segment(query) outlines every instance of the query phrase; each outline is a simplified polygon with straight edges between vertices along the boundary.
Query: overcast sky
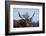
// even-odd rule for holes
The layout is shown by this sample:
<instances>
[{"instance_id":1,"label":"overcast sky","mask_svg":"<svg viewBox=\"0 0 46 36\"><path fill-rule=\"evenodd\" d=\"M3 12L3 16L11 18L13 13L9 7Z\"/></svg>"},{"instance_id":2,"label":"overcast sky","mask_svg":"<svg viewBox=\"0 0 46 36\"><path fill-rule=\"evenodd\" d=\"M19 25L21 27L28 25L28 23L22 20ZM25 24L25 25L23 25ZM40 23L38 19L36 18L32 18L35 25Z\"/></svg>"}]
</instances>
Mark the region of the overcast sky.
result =
<instances>
[{"instance_id":1,"label":"overcast sky","mask_svg":"<svg viewBox=\"0 0 46 36\"><path fill-rule=\"evenodd\" d=\"M37 22L39 19L39 9L27 8L14 8L13 11L13 19L16 20L14 19L19 20L21 18L18 16L18 12L22 15L26 13L26 11L29 15L29 19L33 14L35 11L35 14L32 21L33 21Z\"/></svg>"}]
</instances>

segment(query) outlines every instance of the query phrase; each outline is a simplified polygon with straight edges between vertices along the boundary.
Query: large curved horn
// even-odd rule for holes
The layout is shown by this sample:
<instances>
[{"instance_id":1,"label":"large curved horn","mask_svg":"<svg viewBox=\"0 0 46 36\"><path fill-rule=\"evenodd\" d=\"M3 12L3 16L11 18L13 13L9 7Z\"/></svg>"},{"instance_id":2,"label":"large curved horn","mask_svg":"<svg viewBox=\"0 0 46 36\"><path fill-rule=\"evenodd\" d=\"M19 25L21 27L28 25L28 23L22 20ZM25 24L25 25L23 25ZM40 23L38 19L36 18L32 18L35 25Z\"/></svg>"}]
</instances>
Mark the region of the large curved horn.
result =
<instances>
[{"instance_id":1,"label":"large curved horn","mask_svg":"<svg viewBox=\"0 0 46 36\"><path fill-rule=\"evenodd\" d=\"M21 19L21 16L19 12L18 13L18 14Z\"/></svg>"},{"instance_id":2,"label":"large curved horn","mask_svg":"<svg viewBox=\"0 0 46 36\"><path fill-rule=\"evenodd\" d=\"M35 14L35 12L34 12L31 18L33 18L33 17Z\"/></svg>"},{"instance_id":3,"label":"large curved horn","mask_svg":"<svg viewBox=\"0 0 46 36\"><path fill-rule=\"evenodd\" d=\"M30 19L31 21L32 19L35 14L35 11Z\"/></svg>"},{"instance_id":4,"label":"large curved horn","mask_svg":"<svg viewBox=\"0 0 46 36\"><path fill-rule=\"evenodd\" d=\"M19 11L18 13L19 17L23 19L22 15L20 15Z\"/></svg>"}]
</instances>

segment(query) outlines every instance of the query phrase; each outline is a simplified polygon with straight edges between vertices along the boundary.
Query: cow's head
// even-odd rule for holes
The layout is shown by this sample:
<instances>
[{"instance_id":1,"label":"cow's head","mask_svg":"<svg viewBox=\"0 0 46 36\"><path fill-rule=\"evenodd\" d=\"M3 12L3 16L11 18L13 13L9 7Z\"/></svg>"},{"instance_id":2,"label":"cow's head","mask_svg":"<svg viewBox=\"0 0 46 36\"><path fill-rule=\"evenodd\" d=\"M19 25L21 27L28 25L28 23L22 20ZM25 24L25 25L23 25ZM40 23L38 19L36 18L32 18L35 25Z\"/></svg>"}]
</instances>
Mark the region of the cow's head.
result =
<instances>
[{"instance_id":1,"label":"cow's head","mask_svg":"<svg viewBox=\"0 0 46 36\"><path fill-rule=\"evenodd\" d=\"M27 12L25 15L20 15L19 11L18 13L20 18L26 20L26 24L27 23L31 22L30 23L32 22L32 19L35 14L35 11L32 16L32 17L29 18L29 16Z\"/></svg>"},{"instance_id":2,"label":"cow's head","mask_svg":"<svg viewBox=\"0 0 46 36\"><path fill-rule=\"evenodd\" d=\"M32 19L35 14L35 12L33 13L32 17L29 18L29 16L27 12L25 15L20 15L19 11L18 13L20 18L25 20L26 22L26 24L28 24L32 22Z\"/></svg>"}]
</instances>

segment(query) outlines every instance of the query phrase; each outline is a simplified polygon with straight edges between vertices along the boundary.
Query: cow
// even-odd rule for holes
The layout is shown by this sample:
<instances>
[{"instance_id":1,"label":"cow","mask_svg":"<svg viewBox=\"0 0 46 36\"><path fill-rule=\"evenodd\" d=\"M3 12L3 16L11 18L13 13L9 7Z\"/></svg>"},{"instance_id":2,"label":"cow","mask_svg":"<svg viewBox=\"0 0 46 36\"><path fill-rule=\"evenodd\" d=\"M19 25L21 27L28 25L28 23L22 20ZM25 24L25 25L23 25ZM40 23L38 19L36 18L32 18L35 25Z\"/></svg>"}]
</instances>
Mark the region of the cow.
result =
<instances>
[{"instance_id":1,"label":"cow","mask_svg":"<svg viewBox=\"0 0 46 36\"><path fill-rule=\"evenodd\" d=\"M29 18L25 18L23 15L22 17L18 11L18 14L21 19L19 20L14 20L14 27L25 27L30 26L34 26L32 23L32 19L35 13L35 11L32 16L32 17L28 19ZM23 17L24 17L24 18L23 19Z\"/></svg>"}]
</instances>

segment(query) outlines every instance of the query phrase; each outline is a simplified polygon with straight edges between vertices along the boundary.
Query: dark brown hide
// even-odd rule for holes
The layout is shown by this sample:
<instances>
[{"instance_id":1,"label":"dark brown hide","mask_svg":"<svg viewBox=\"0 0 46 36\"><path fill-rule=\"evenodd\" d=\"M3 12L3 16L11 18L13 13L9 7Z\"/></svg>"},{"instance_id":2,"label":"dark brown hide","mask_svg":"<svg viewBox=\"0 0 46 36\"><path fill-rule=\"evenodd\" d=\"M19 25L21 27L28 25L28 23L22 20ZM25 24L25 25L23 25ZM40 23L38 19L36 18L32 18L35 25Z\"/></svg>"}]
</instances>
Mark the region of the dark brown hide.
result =
<instances>
[{"instance_id":1,"label":"dark brown hide","mask_svg":"<svg viewBox=\"0 0 46 36\"><path fill-rule=\"evenodd\" d=\"M19 20L14 20L14 27L24 27L26 25L26 21L23 19Z\"/></svg>"}]
</instances>

